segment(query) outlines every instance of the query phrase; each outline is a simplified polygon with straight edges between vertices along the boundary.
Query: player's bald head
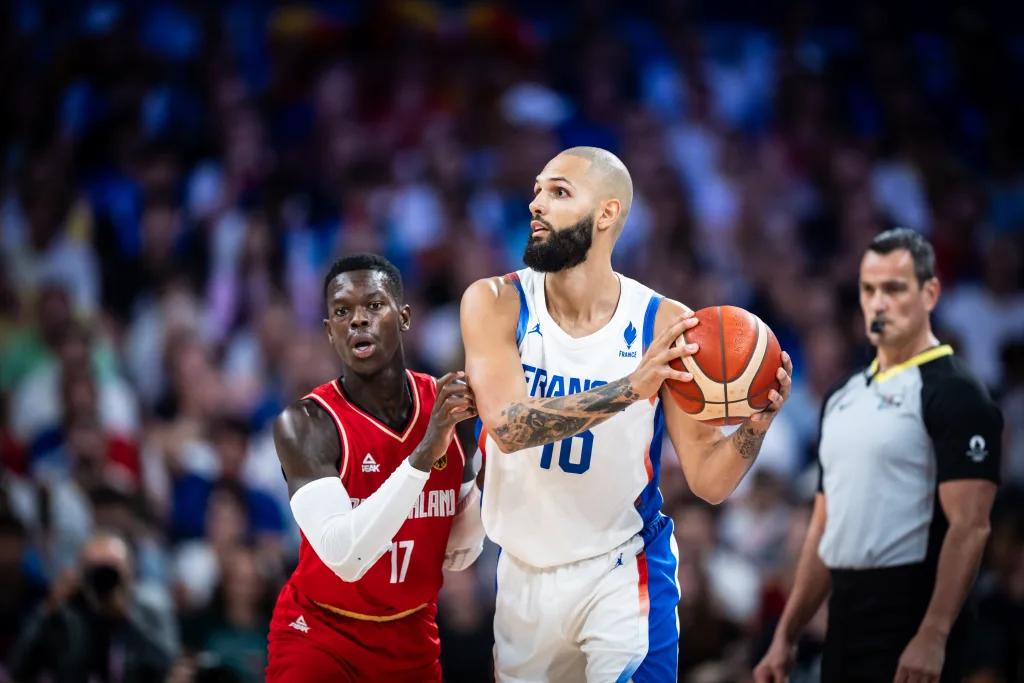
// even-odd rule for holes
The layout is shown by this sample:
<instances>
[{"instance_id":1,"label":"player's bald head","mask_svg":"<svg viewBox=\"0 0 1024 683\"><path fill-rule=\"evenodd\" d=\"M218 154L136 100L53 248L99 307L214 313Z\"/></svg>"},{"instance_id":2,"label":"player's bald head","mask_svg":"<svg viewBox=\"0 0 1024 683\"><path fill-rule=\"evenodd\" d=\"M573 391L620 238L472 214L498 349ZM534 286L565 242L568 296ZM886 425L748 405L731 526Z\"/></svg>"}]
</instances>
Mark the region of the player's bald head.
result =
<instances>
[{"instance_id":1,"label":"player's bald head","mask_svg":"<svg viewBox=\"0 0 1024 683\"><path fill-rule=\"evenodd\" d=\"M632 180L624 163L614 154L602 148L585 146L577 146L562 151L559 156L568 155L584 159L590 162L586 172L587 176L594 181L596 190L600 199L616 199L620 202L621 208L615 232L621 232L632 204L633 194Z\"/></svg>"}]
</instances>

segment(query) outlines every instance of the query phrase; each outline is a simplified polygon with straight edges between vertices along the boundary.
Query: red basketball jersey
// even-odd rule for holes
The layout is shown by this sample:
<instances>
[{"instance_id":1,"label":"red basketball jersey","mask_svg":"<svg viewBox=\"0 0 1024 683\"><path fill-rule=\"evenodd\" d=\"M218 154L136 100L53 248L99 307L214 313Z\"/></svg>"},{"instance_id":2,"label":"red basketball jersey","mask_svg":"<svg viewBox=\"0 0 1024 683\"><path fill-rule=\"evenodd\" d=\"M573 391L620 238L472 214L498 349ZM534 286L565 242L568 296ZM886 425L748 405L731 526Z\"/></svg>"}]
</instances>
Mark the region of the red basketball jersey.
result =
<instances>
[{"instance_id":1,"label":"red basketball jersey","mask_svg":"<svg viewBox=\"0 0 1024 683\"><path fill-rule=\"evenodd\" d=\"M394 538L389 550L356 582L344 582L323 563L302 535L299 561L290 581L295 588L321 606L345 616L380 621L398 618L436 601L442 582L442 564L462 482L465 457L456 437L449 446L446 455L435 464L416 504ZM412 416L403 433L397 433L356 406L346 398L337 380L319 386L307 396L332 416L338 432L342 452L340 475L354 507L372 494L412 452L423 438L436 397L436 383L432 376L406 371L413 400Z\"/></svg>"}]
</instances>

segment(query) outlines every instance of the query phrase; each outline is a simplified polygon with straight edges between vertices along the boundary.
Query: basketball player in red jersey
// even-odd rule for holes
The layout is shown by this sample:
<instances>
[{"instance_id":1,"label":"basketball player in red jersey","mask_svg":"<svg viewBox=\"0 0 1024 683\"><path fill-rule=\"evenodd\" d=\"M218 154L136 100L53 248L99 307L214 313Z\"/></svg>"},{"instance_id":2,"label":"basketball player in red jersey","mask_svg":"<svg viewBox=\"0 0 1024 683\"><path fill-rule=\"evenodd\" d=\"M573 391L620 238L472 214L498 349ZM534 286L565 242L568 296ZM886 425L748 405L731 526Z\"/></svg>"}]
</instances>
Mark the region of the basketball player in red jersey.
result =
<instances>
[{"instance_id":1,"label":"basketball player in red jersey","mask_svg":"<svg viewBox=\"0 0 1024 683\"><path fill-rule=\"evenodd\" d=\"M345 366L341 377L318 387L287 409L274 422L274 439L291 498L291 509L302 533L299 563L280 595L270 624L267 681L329 681L441 682L439 637L435 621L437 596L442 582L442 568L464 569L478 557L484 539L472 469L454 435L455 423L476 415L475 400L460 371L439 379L406 370L400 334L410 328L410 307L403 304L401 275L389 261L373 254L357 254L340 259L331 267L324 284L327 315L324 324L329 340Z\"/></svg>"}]
</instances>

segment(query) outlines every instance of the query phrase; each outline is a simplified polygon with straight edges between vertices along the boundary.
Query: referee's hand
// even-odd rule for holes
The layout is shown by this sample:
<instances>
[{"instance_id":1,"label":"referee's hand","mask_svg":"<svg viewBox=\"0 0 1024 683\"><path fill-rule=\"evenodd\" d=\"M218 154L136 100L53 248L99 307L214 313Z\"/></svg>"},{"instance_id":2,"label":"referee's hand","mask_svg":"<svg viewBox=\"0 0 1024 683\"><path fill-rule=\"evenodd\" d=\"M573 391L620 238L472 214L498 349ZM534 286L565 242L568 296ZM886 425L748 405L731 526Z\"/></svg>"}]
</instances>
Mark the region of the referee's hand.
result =
<instances>
[{"instance_id":1,"label":"referee's hand","mask_svg":"<svg viewBox=\"0 0 1024 683\"><path fill-rule=\"evenodd\" d=\"M944 663L945 654L946 637L937 632L922 627L904 650L900 658L894 679L894 683L938 683Z\"/></svg>"},{"instance_id":2,"label":"referee's hand","mask_svg":"<svg viewBox=\"0 0 1024 683\"><path fill-rule=\"evenodd\" d=\"M755 683L787 683L795 658L795 645L777 637L773 639L769 648L760 662L754 670L753 675Z\"/></svg>"}]
</instances>

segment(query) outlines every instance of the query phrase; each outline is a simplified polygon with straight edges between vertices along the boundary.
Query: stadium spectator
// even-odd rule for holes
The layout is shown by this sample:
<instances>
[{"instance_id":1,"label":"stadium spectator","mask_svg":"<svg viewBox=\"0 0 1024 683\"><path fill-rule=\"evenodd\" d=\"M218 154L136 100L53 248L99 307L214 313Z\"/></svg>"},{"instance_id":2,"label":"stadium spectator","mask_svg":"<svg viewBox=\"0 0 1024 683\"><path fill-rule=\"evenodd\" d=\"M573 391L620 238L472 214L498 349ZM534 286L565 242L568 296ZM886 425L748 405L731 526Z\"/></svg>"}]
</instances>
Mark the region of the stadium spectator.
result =
<instances>
[{"instance_id":1,"label":"stadium spectator","mask_svg":"<svg viewBox=\"0 0 1024 683\"><path fill-rule=\"evenodd\" d=\"M174 635L160 628L160 620L137 599L133 590L133 570L130 547L119 536L101 533L92 537L84 547L76 572L57 585L50 597L21 633L11 657L10 673L14 680L72 682L97 677L102 680L143 681L159 680L166 675L176 654Z\"/></svg>"}]
</instances>

